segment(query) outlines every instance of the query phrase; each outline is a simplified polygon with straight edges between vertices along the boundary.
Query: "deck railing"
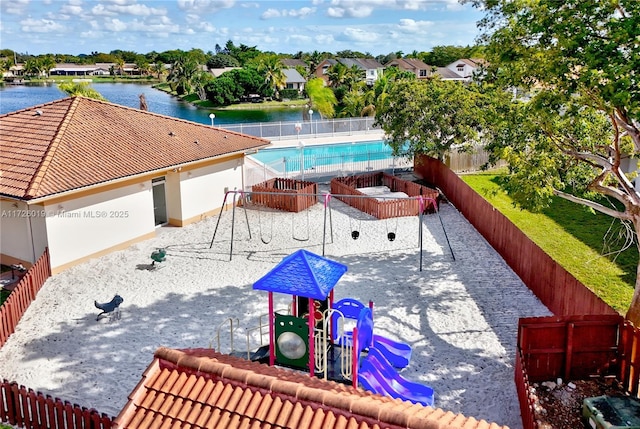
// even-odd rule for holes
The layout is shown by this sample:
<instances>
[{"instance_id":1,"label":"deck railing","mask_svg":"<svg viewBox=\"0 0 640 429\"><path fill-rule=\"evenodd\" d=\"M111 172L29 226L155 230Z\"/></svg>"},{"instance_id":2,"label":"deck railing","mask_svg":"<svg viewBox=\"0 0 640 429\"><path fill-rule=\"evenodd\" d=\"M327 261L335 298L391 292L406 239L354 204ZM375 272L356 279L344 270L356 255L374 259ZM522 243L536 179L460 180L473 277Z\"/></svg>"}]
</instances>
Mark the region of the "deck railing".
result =
<instances>
[{"instance_id":1,"label":"deck railing","mask_svg":"<svg viewBox=\"0 0 640 429\"><path fill-rule=\"evenodd\" d=\"M45 282L51 275L49 252L47 248L38 260L25 274L0 308L0 348L4 345L11 334L13 334L18 323L25 312Z\"/></svg>"}]
</instances>

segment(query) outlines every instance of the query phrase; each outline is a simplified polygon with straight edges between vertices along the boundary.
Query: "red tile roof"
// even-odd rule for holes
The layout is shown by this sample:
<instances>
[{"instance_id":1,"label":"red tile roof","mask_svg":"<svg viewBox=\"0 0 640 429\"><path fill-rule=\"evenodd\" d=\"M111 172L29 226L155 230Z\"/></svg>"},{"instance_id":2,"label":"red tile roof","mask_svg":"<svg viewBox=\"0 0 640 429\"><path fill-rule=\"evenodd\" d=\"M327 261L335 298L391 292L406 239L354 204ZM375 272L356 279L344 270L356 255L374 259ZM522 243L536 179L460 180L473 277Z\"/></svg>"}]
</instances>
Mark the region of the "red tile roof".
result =
<instances>
[{"instance_id":1,"label":"red tile roof","mask_svg":"<svg viewBox=\"0 0 640 429\"><path fill-rule=\"evenodd\" d=\"M130 396L129 401L116 419L114 428L146 429L151 428L221 428L362 429L397 429L404 428L427 429L509 429L505 427L435 408L422 406L375 394L338 383L321 380L301 373L257 363L205 349L179 350L160 348L155 352L155 358Z\"/></svg>"},{"instance_id":2,"label":"red tile roof","mask_svg":"<svg viewBox=\"0 0 640 429\"><path fill-rule=\"evenodd\" d=\"M50 195L131 176L262 147L270 143L266 140L161 115L82 97L71 97L6 114L0 116L0 194L26 200Z\"/></svg>"}]
</instances>

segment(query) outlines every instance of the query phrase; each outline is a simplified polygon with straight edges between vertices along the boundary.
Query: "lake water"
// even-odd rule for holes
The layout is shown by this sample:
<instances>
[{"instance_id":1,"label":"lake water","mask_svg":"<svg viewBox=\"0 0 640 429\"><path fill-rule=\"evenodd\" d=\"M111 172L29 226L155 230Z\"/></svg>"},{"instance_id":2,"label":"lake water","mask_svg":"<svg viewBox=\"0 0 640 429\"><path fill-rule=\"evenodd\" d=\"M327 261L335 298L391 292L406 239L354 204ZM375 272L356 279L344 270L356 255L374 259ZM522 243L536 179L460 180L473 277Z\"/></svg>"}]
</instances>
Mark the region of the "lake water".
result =
<instances>
[{"instance_id":1,"label":"lake water","mask_svg":"<svg viewBox=\"0 0 640 429\"><path fill-rule=\"evenodd\" d=\"M231 111L198 109L174 96L153 88L148 84L126 83L95 83L91 86L110 102L128 107L139 108L139 95L144 93L149 111L186 120L211 125L211 120L208 115L213 112L215 116L214 125L265 122L278 122L301 121L303 108L299 107L288 107L277 109L253 110L237 110ZM52 83L44 85L0 85L0 114L7 113L60 99L68 96Z\"/></svg>"}]
</instances>

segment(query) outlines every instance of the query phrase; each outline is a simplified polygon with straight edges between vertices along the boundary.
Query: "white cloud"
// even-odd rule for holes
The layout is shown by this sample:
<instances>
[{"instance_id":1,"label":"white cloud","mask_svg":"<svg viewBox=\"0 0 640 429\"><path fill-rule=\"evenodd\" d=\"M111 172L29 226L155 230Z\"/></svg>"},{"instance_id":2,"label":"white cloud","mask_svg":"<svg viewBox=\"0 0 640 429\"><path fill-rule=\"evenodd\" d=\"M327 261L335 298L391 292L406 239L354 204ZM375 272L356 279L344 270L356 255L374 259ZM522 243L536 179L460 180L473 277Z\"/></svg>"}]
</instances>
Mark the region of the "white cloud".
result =
<instances>
[{"instance_id":1,"label":"white cloud","mask_svg":"<svg viewBox=\"0 0 640 429\"><path fill-rule=\"evenodd\" d=\"M276 9L270 8L266 10L261 14L260 18L264 20L269 19L278 18L282 16L281 12Z\"/></svg>"},{"instance_id":2,"label":"white cloud","mask_svg":"<svg viewBox=\"0 0 640 429\"><path fill-rule=\"evenodd\" d=\"M127 29L127 24L119 19L115 18L116 19L107 20L105 21L104 26L106 29L111 31L118 32L123 31Z\"/></svg>"},{"instance_id":3,"label":"white cloud","mask_svg":"<svg viewBox=\"0 0 640 429\"><path fill-rule=\"evenodd\" d=\"M64 32L64 26L52 20L44 19L35 19L29 18L20 22L21 30L26 33L45 33L60 32Z\"/></svg>"},{"instance_id":4,"label":"white cloud","mask_svg":"<svg viewBox=\"0 0 640 429\"><path fill-rule=\"evenodd\" d=\"M70 3L62 6L60 10L61 14L65 14L77 16L81 15L83 13L83 9L81 5L74 5Z\"/></svg>"},{"instance_id":5,"label":"white cloud","mask_svg":"<svg viewBox=\"0 0 640 429\"><path fill-rule=\"evenodd\" d=\"M24 14L28 7L31 0L14 0L12 1L4 1L0 2L0 7L3 12L9 14L21 15Z\"/></svg>"},{"instance_id":6,"label":"white cloud","mask_svg":"<svg viewBox=\"0 0 640 429\"><path fill-rule=\"evenodd\" d=\"M299 18L303 19L316 13L316 8L304 7L299 9L279 10L272 8L270 8L263 12L260 18L264 20L285 17Z\"/></svg>"},{"instance_id":7,"label":"white cloud","mask_svg":"<svg viewBox=\"0 0 640 429\"><path fill-rule=\"evenodd\" d=\"M378 34L373 32L367 31L363 29L359 28L348 28L343 31L344 38L349 41L356 43L365 42L370 43L375 42L378 38Z\"/></svg>"},{"instance_id":8,"label":"white cloud","mask_svg":"<svg viewBox=\"0 0 640 429\"><path fill-rule=\"evenodd\" d=\"M224 9L232 8L235 4L236 0L178 0L177 2L180 9L188 11L209 12L215 12Z\"/></svg>"},{"instance_id":9,"label":"white cloud","mask_svg":"<svg viewBox=\"0 0 640 429\"><path fill-rule=\"evenodd\" d=\"M212 24L208 22L202 22L197 28L202 31L211 33L216 32L216 27Z\"/></svg>"},{"instance_id":10,"label":"white cloud","mask_svg":"<svg viewBox=\"0 0 640 429\"><path fill-rule=\"evenodd\" d=\"M368 6L364 4L362 5L359 4L353 7L331 7L327 9L327 16L335 18L364 18L370 16L374 9L373 7Z\"/></svg>"},{"instance_id":11,"label":"white cloud","mask_svg":"<svg viewBox=\"0 0 640 429\"><path fill-rule=\"evenodd\" d=\"M117 16L116 12L107 8L102 4L98 4L91 9L91 13L95 16Z\"/></svg>"},{"instance_id":12,"label":"white cloud","mask_svg":"<svg viewBox=\"0 0 640 429\"><path fill-rule=\"evenodd\" d=\"M316 8L305 7L295 10L289 10L288 15L292 17L302 18L306 18L307 17L315 14L316 10Z\"/></svg>"},{"instance_id":13,"label":"white cloud","mask_svg":"<svg viewBox=\"0 0 640 429\"><path fill-rule=\"evenodd\" d=\"M451 11L463 10L464 6L460 4L458 0L331 0L330 5L327 9L327 16L334 18L364 18L369 16L377 9L409 10L411 11L440 9L444 8ZM321 2L316 4L323 4Z\"/></svg>"}]
</instances>

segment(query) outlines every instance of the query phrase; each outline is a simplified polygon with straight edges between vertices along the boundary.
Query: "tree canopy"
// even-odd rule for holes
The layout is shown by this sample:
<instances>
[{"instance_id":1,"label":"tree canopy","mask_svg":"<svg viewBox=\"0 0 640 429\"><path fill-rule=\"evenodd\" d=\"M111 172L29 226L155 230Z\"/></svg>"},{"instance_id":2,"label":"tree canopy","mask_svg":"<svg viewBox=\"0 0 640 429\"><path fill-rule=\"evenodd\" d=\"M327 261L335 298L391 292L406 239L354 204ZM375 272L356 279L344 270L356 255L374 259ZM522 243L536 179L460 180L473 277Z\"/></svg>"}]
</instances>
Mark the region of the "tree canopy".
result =
<instances>
[{"instance_id":1,"label":"tree canopy","mask_svg":"<svg viewBox=\"0 0 640 429\"><path fill-rule=\"evenodd\" d=\"M504 186L519 204L534 208L548 204L550 195L554 194L629 223L636 234L640 231L640 196L633 184L635 159L640 152L640 3L636 0L539 0L526 2L505 0L473 0L487 12L481 24L489 67L487 78L506 88L516 88L527 95L528 102L516 102L504 108L488 132L491 136L493 155L508 160L510 171ZM635 290L627 316L637 327L640 322L640 276L637 276Z\"/></svg>"}]
</instances>

